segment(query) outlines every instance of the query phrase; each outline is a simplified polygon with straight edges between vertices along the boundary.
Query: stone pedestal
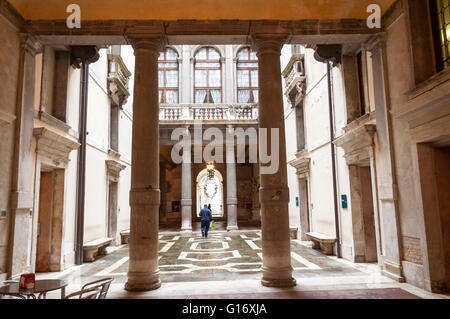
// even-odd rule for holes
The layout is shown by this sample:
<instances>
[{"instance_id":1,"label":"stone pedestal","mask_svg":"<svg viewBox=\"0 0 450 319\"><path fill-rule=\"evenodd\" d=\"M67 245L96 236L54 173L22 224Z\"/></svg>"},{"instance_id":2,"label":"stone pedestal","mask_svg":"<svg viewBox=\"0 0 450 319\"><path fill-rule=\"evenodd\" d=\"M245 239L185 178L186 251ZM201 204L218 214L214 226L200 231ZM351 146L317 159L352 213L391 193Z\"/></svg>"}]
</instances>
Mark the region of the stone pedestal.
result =
<instances>
[{"instance_id":1,"label":"stone pedestal","mask_svg":"<svg viewBox=\"0 0 450 319\"><path fill-rule=\"evenodd\" d=\"M260 88L259 95L259 128L267 130L268 143L270 143L272 134L271 128L279 129L279 143L273 146L270 153L279 152L279 170L273 174L263 174L261 169L261 176L260 198L262 215L262 244L263 262L262 271L263 275L262 285L272 287L291 287L296 285L296 281L292 276L290 249L289 216L288 212L289 194L287 179L285 131L280 58L284 38L265 35L253 37L259 61L259 84ZM260 164L260 169L265 165Z\"/></svg>"},{"instance_id":2,"label":"stone pedestal","mask_svg":"<svg viewBox=\"0 0 450 319\"><path fill-rule=\"evenodd\" d=\"M227 143L226 148L226 156L227 192L227 230L230 231L234 230L238 230L237 217L237 190L236 169L236 165L234 143ZM227 140L231 140L228 137L234 138L233 129L230 125L227 129Z\"/></svg>"},{"instance_id":3,"label":"stone pedestal","mask_svg":"<svg viewBox=\"0 0 450 319\"><path fill-rule=\"evenodd\" d=\"M128 278L125 289L129 291L143 291L156 289L161 286L158 265L158 232L160 199L159 178L159 112L158 89L158 67L157 60L163 44L159 38L131 40L135 53L136 60L134 94L133 115L132 161L130 204L131 208L130 233L130 254Z\"/></svg>"}]
</instances>

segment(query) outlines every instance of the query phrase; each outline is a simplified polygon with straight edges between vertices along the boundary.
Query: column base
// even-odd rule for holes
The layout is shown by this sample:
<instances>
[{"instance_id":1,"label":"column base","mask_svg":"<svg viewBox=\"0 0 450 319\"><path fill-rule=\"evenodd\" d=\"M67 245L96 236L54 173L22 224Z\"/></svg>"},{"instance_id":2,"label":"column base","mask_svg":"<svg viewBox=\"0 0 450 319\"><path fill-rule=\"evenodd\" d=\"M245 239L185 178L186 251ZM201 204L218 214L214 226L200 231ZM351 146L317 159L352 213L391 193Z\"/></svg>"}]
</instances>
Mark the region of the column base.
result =
<instances>
[{"instance_id":1,"label":"column base","mask_svg":"<svg viewBox=\"0 0 450 319\"><path fill-rule=\"evenodd\" d=\"M237 226L227 226L227 231L234 231L239 230L239 227Z\"/></svg>"},{"instance_id":2,"label":"column base","mask_svg":"<svg viewBox=\"0 0 450 319\"><path fill-rule=\"evenodd\" d=\"M189 235L193 233L192 229L187 228L185 229L181 229L180 233L184 235Z\"/></svg>"},{"instance_id":3,"label":"column base","mask_svg":"<svg viewBox=\"0 0 450 319\"><path fill-rule=\"evenodd\" d=\"M277 270L269 269L263 266L262 269L263 277L261 281L262 285L266 287L289 288L296 286L296 280L292 276L292 266L284 270Z\"/></svg>"},{"instance_id":4,"label":"column base","mask_svg":"<svg viewBox=\"0 0 450 319\"><path fill-rule=\"evenodd\" d=\"M396 281L401 283L405 282L405 279L402 273L402 271L401 266L395 263L393 263L387 260L383 260L382 274L385 276Z\"/></svg>"},{"instance_id":5,"label":"column base","mask_svg":"<svg viewBox=\"0 0 450 319\"><path fill-rule=\"evenodd\" d=\"M125 286L125 290L130 291L148 291L155 290L161 287L161 281L159 275L159 270L154 273L149 275L148 274L144 275L138 274L128 274L128 280Z\"/></svg>"}]
</instances>

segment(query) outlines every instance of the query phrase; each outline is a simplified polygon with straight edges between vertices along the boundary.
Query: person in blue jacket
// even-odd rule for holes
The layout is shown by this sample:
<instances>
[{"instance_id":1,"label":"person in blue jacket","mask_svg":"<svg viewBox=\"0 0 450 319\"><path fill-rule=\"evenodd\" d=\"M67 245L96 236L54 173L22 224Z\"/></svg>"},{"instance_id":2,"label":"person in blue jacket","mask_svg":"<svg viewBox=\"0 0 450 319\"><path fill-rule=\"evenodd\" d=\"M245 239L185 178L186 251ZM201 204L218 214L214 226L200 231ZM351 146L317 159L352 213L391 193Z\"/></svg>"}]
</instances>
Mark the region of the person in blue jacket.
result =
<instances>
[{"instance_id":1,"label":"person in blue jacket","mask_svg":"<svg viewBox=\"0 0 450 319\"><path fill-rule=\"evenodd\" d=\"M213 221L212 213L210 209L208 209L208 205L205 204L203 209L200 212L199 217L201 217L201 223L202 237L203 237L207 238L210 225L211 221Z\"/></svg>"}]
</instances>

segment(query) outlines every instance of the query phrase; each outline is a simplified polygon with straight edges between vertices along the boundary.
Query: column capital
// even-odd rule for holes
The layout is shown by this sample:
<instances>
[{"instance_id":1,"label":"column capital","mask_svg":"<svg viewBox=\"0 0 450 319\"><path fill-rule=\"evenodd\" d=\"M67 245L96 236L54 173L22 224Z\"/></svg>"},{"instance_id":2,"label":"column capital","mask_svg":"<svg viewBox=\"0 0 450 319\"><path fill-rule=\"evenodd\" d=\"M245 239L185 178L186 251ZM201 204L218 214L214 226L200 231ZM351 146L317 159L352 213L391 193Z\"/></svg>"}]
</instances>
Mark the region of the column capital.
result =
<instances>
[{"instance_id":1,"label":"column capital","mask_svg":"<svg viewBox=\"0 0 450 319\"><path fill-rule=\"evenodd\" d=\"M277 54L281 54L281 50L283 46L287 41L289 36L288 35L270 34L256 34L251 36L252 49L256 51L258 56L261 54L270 53Z\"/></svg>"},{"instance_id":2,"label":"column capital","mask_svg":"<svg viewBox=\"0 0 450 319\"><path fill-rule=\"evenodd\" d=\"M167 43L165 37L158 35L154 35L156 36L136 37L128 37L128 42L132 45L135 52L139 50L147 50L154 51L158 53L162 51Z\"/></svg>"},{"instance_id":3,"label":"column capital","mask_svg":"<svg viewBox=\"0 0 450 319\"><path fill-rule=\"evenodd\" d=\"M43 48L43 46L35 37L30 34L26 33L20 33L19 35L21 43L22 48L29 54L33 56L37 54L42 52Z\"/></svg>"}]
</instances>

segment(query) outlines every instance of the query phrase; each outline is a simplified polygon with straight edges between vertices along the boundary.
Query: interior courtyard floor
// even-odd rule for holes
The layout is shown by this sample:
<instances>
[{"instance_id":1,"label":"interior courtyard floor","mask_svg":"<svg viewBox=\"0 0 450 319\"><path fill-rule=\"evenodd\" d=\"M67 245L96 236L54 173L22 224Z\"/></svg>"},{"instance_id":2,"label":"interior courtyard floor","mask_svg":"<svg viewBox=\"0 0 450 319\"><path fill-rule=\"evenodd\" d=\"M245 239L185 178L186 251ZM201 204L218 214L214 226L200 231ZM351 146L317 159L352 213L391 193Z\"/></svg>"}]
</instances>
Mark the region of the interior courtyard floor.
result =
<instances>
[{"instance_id":1,"label":"interior courtyard floor","mask_svg":"<svg viewBox=\"0 0 450 319\"><path fill-rule=\"evenodd\" d=\"M198 230L189 235L185 235L178 232L159 232L159 266L162 285L158 290L143 292L127 292L124 288L127 278L129 247L125 245L108 248L108 255L99 258L91 263L72 267L60 273L46 273L38 274L38 278L55 278L68 280L69 284L66 290L66 294L79 290L84 283L105 277L114 277L109 293L107 298L134 299L197 299L304 299L313 298L320 299L333 298L370 299L374 298L391 299L436 298L450 298L450 296L429 293L414 286L404 283L399 283L381 275L376 264L356 264L331 256L327 256L318 251L311 249L310 243L291 239L291 252L293 275L297 282L297 286L289 289L262 287L260 269L262 265L261 234L260 230L243 230L235 232L229 232L214 228L206 240ZM60 298L60 292L48 293L47 298Z\"/></svg>"}]
</instances>

